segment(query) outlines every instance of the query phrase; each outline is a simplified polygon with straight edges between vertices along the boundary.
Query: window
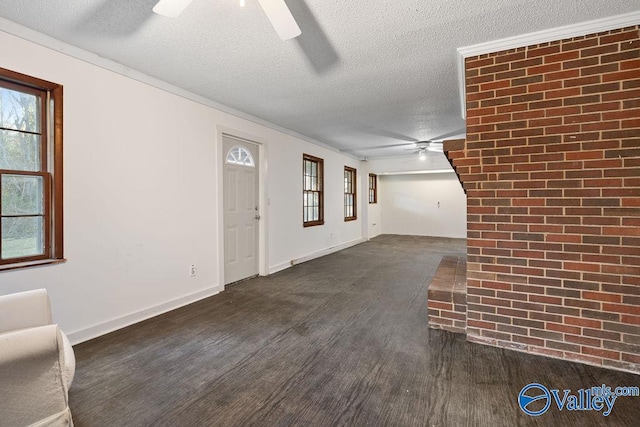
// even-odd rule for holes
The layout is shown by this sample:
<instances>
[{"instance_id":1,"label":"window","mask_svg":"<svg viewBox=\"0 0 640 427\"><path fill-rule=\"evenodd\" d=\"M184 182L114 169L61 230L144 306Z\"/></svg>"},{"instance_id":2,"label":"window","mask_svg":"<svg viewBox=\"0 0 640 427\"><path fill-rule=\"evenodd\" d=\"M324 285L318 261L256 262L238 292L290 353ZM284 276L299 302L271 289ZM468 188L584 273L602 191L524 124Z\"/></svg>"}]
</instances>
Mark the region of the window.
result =
<instances>
[{"instance_id":1,"label":"window","mask_svg":"<svg viewBox=\"0 0 640 427\"><path fill-rule=\"evenodd\" d=\"M356 196L356 169L345 166L344 171L344 220L349 221L357 219L357 212L356 205L357 201Z\"/></svg>"},{"instance_id":2,"label":"window","mask_svg":"<svg viewBox=\"0 0 640 427\"><path fill-rule=\"evenodd\" d=\"M238 165L251 167L255 167L254 159L250 152L243 147L239 146L235 146L227 153L226 163Z\"/></svg>"},{"instance_id":3,"label":"window","mask_svg":"<svg viewBox=\"0 0 640 427\"><path fill-rule=\"evenodd\" d=\"M303 226L307 227L324 224L323 199L323 159L304 154L303 157Z\"/></svg>"},{"instance_id":4,"label":"window","mask_svg":"<svg viewBox=\"0 0 640 427\"><path fill-rule=\"evenodd\" d=\"M377 203L377 175L373 174L369 174L369 204L373 204Z\"/></svg>"},{"instance_id":5,"label":"window","mask_svg":"<svg viewBox=\"0 0 640 427\"><path fill-rule=\"evenodd\" d=\"M0 269L8 269L61 260L63 256L62 182L62 86L8 70L0 68Z\"/></svg>"}]
</instances>

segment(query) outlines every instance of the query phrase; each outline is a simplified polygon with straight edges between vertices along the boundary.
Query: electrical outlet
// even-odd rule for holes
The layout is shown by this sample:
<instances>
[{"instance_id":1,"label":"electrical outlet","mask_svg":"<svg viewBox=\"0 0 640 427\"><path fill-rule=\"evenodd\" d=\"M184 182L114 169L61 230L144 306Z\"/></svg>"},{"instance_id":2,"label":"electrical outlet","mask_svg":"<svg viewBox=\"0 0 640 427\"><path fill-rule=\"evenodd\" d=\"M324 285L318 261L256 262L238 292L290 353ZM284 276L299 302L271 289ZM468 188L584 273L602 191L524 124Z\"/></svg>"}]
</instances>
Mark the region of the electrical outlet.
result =
<instances>
[{"instance_id":1,"label":"electrical outlet","mask_svg":"<svg viewBox=\"0 0 640 427\"><path fill-rule=\"evenodd\" d=\"M192 277L196 276L196 266L195 264L191 264L189 268L189 273L190 277Z\"/></svg>"}]
</instances>

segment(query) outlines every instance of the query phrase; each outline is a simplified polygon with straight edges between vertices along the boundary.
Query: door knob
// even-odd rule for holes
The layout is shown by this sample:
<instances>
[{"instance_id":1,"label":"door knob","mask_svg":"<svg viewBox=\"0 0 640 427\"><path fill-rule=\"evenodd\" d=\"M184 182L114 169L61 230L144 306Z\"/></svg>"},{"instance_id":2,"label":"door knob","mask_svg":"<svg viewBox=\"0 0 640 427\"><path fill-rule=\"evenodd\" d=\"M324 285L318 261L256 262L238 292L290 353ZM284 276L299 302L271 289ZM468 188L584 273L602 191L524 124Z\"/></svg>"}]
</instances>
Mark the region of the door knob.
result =
<instances>
[{"instance_id":1,"label":"door knob","mask_svg":"<svg viewBox=\"0 0 640 427\"><path fill-rule=\"evenodd\" d=\"M255 219L258 220L262 219L261 218L261 216L259 215L255 215Z\"/></svg>"}]
</instances>

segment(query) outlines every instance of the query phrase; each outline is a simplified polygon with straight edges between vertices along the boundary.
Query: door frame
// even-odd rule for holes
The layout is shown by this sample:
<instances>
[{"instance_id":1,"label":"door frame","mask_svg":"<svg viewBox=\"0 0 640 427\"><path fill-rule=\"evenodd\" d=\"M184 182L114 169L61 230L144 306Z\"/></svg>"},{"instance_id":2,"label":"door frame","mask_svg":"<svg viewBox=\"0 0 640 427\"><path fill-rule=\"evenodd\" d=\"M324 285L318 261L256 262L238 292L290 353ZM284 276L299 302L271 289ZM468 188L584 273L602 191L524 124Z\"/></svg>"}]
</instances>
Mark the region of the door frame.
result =
<instances>
[{"instance_id":1,"label":"door frame","mask_svg":"<svg viewBox=\"0 0 640 427\"><path fill-rule=\"evenodd\" d=\"M226 136L257 145L259 152L259 164L257 165L258 185L259 214L261 218L259 222L258 253L258 275L263 276L268 275L268 229L267 225L268 219L267 176L267 140L252 134L223 126L217 125L216 130L216 155L217 181L216 185L217 197L217 239L218 253L217 262L219 286L224 290L225 286L224 281L224 250L224 166L225 156L222 138Z\"/></svg>"}]
</instances>

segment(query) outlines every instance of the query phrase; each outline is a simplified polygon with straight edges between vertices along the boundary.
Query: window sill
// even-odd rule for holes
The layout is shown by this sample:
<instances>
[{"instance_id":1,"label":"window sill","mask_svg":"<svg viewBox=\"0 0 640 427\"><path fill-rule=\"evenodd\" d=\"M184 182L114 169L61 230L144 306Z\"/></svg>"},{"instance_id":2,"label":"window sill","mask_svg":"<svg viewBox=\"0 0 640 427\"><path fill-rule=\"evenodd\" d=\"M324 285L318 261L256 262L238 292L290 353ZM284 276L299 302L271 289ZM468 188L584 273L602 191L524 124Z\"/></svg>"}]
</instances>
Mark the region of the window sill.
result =
<instances>
[{"instance_id":1,"label":"window sill","mask_svg":"<svg viewBox=\"0 0 640 427\"><path fill-rule=\"evenodd\" d=\"M348 218L344 218L345 223L346 222L350 221L354 221L357 220L357 217L346 217Z\"/></svg>"},{"instance_id":2,"label":"window sill","mask_svg":"<svg viewBox=\"0 0 640 427\"><path fill-rule=\"evenodd\" d=\"M324 221L313 221L315 222L311 222L303 223L303 227L309 227L321 225L324 225Z\"/></svg>"},{"instance_id":3,"label":"window sill","mask_svg":"<svg viewBox=\"0 0 640 427\"><path fill-rule=\"evenodd\" d=\"M50 259L24 262L20 263L1 265L0 268L0 272L36 267L65 263L66 259Z\"/></svg>"}]
</instances>

